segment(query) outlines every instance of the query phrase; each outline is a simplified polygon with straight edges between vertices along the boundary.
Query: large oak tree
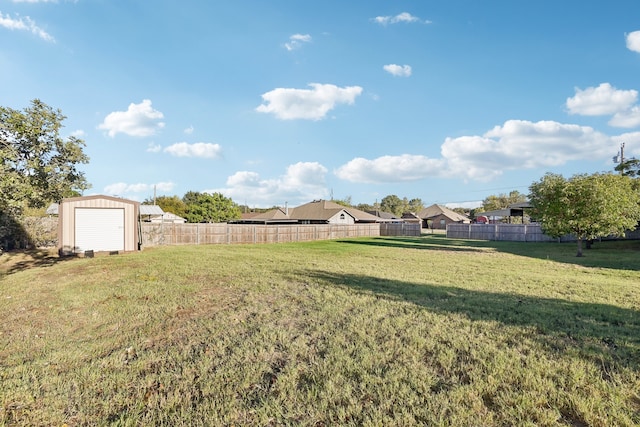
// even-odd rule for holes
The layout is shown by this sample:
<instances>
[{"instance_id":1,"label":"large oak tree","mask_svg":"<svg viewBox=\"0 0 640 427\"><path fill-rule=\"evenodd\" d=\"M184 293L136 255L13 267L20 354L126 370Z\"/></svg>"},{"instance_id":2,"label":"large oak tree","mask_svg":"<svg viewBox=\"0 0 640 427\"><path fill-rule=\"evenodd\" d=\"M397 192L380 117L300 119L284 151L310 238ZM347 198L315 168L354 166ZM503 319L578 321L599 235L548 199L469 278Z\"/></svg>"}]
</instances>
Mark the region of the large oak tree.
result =
<instances>
[{"instance_id":1,"label":"large oak tree","mask_svg":"<svg viewBox=\"0 0 640 427\"><path fill-rule=\"evenodd\" d=\"M82 171L77 166L88 162L88 158L83 151L84 141L74 136L62 139L60 132L65 117L60 110L52 108L36 98L24 111L0 106L0 253L3 246L10 248L26 237L20 219L27 208L42 208L51 202L58 201L62 198L78 195L89 186Z\"/></svg>"}]
</instances>

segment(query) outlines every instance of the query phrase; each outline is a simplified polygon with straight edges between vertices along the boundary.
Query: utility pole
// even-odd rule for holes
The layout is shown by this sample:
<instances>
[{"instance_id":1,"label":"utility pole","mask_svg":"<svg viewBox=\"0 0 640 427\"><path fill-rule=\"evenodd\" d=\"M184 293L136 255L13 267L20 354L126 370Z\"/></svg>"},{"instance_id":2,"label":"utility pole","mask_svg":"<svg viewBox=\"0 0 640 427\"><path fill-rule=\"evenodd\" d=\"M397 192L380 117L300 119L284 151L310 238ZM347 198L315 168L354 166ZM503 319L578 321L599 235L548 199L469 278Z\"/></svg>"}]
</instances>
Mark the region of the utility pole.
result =
<instances>
[{"instance_id":1,"label":"utility pole","mask_svg":"<svg viewBox=\"0 0 640 427\"><path fill-rule=\"evenodd\" d=\"M624 150L625 144L623 141L620 146L620 150L618 155L614 156L613 161L614 159L614 163L619 163L620 165L620 174L624 176Z\"/></svg>"}]
</instances>

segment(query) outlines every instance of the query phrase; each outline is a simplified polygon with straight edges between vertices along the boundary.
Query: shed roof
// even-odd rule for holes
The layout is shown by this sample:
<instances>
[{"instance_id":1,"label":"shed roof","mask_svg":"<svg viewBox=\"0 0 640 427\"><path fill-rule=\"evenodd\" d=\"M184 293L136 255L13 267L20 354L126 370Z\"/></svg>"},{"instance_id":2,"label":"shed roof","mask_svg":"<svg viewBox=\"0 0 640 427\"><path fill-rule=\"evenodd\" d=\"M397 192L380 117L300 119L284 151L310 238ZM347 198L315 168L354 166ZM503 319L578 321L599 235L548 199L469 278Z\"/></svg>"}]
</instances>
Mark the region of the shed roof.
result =
<instances>
[{"instance_id":1,"label":"shed roof","mask_svg":"<svg viewBox=\"0 0 640 427\"><path fill-rule=\"evenodd\" d=\"M89 196L83 196L67 198L62 199L61 203L68 203L75 202L96 200L101 199L108 200L120 203L130 204L140 206L140 202L113 196L101 195L93 195Z\"/></svg>"}]
</instances>

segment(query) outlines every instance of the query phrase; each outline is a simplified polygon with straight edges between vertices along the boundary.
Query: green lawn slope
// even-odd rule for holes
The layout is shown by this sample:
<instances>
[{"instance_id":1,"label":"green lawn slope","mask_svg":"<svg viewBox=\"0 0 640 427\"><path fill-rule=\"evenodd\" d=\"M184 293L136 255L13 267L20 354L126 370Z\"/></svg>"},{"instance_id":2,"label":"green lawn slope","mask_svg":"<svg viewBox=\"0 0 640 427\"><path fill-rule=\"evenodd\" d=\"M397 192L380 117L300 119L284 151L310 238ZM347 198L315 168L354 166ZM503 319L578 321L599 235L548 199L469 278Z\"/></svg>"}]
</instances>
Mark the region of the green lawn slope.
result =
<instances>
[{"instance_id":1,"label":"green lawn slope","mask_svg":"<svg viewBox=\"0 0 640 427\"><path fill-rule=\"evenodd\" d=\"M640 425L640 242L599 242L581 258L576 258L574 244L454 241L435 234L416 238L373 238L272 245L162 247L126 255L63 259L43 255L4 254L0 258L0 425L188 425L405 426L410 425L481 426L627 426Z\"/></svg>"}]
</instances>

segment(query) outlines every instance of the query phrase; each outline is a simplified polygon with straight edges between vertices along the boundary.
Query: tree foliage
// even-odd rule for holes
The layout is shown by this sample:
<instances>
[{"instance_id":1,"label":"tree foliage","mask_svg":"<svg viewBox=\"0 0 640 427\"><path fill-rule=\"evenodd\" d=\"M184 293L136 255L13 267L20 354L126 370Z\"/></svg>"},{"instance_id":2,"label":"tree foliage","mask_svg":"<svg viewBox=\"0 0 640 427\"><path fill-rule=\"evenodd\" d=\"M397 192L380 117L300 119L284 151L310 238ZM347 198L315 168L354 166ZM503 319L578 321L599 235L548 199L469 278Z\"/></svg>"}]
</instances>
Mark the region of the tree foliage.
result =
<instances>
[{"instance_id":1,"label":"tree foliage","mask_svg":"<svg viewBox=\"0 0 640 427\"><path fill-rule=\"evenodd\" d=\"M496 195L491 195L484 199L482 203L482 211L488 211L504 209L513 204L525 202L527 201L527 196L523 194L516 190L512 190L508 195L503 193Z\"/></svg>"},{"instance_id":2,"label":"tree foliage","mask_svg":"<svg viewBox=\"0 0 640 427\"><path fill-rule=\"evenodd\" d=\"M225 222L240 218L241 214L239 206L230 198L226 197L220 193L202 193L190 191L182 198L187 207L185 216L189 223L214 223Z\"/></svg>"},{"instance_id":3,"label":"tree foliage","mask_svg":"<svg viewBox=\"0 0 640 427\"><path fill-rule=\"evenodd\" d=\"M640 178L640 159L638 159L633 157L623 161L617 165L616 164L615 170L622 173L623 175L635 178Z\"/></svg>"},{"instance_id":4,"label":"tree foliage","mask_svg":"<svg viewBox=\"0 0 640 427\"><path fill-rule=\"evenodd\" d=\"M401 199L396 195L387 195L381 201L380 206L380 210L391 213L399 217L408 212L412 212L416 213L423 209L424 207L422 200L418 198L414 198L410 200L405 197Z\"/></svg>"},{"instance_id":5,"label":"tree foliage","mask_svg":"<svg viewBox=\"0 0 640 427\"><path fill-rule=\"evenodd\" d=\"M352 207L352 200L351 196L348 196L343 199L333 199L332 201L335 203L348 208L351 207Z\"/></svg>"},{"instance_id":6,"label":"tree foliage","mask_svg":"<svg viewBox=\"0 0 640 427\"><path fill-rule=\"evenodd\" d=\"M59 109L54 109L36 98L30 106L22 111L0 106L0 154L2 159L0 165L0 211L20 212L27 207L41 207L52 201L57 201L64 197L75 196L89 187L83 172L79 171L78 165L87 163L89 159L83 151L84 141L74 136L64 139L59 135L65 117Z\"/></svg>"},{"instance_id":7,"label":"tree foliage","mask_svg":"<svg viewBox=\"0 0 640 427\"><path fill-rule=\"evenodd\" d=\"M582 256L582 241L612 235L624 235L626 230L635 228L640 220L640 195L629 177L611 174L576 175L566 180L562 175L548 173L539 181L532 184L529 189L529 199L532 206L532 216L540 221L544 232L553 237L560 237L567 234L574 234L579 242L577 256Z\"/></svg>"},{"instance_id":8,"label":"tree foliage","mask_svg":"<svg viewBox=\"0 0 640 427\"><path fill-rule=\"evenodd\" d=\"M155 204L159 206L164 212L169 212L182 217L186 218L187 210L187 205L181 198L176 195L172 196L159 196L155 198ZM147 199L142 203L147 204L154 204L154 199Z\"/></svg>"}]
</instances>

